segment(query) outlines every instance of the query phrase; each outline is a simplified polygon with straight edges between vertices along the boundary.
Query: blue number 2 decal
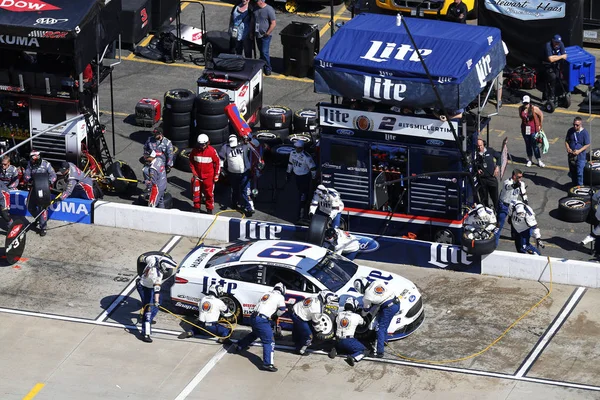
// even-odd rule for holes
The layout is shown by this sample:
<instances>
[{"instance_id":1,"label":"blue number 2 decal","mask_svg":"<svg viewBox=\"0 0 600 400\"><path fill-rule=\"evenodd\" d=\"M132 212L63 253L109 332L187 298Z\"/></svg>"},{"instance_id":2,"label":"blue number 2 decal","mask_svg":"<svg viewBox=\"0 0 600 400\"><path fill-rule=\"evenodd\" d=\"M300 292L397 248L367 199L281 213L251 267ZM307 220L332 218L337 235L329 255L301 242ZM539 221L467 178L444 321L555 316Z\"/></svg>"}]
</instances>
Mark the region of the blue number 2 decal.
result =
<instances>
[{"instance_id":1,"label":"blue number 2 decal","mask_svg":"<svg viewBox=\"0 0 600 400\"><path fill-rule=\"evenodd\" d=\"M292 243L280 242L274 245L274 247L264 250L256 256L266 258L285 259L290 258L293 254L301 252L311 247L309 246Z\"/></svg>"}]
</instances>

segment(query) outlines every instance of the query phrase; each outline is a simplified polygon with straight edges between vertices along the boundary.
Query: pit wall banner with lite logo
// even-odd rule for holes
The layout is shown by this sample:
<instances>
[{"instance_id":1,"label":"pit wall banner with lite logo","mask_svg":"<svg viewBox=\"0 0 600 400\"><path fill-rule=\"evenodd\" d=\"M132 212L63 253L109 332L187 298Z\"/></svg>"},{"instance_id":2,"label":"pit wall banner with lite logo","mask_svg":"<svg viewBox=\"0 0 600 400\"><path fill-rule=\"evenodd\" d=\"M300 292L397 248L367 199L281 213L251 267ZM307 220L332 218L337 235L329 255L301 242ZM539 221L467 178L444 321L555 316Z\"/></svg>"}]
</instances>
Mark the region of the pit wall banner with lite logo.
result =
<instances>
[{"instance_id":1,"label":"pit wall banner with lite logo","mask_svg":"<svg viewBox=\"0 0 600 400\"><path fill-rule=\"evenodd\" d=\"M404 264L428 268L439 268L481 274L481 267L482 261L481 256L470 255L463 251L459 246L405 239L401 238L351 233L359 239L361 250L355 259L360 260L365 260L398 264ZM229 242L255 240L290 240L305 241L308 228L299 226L278 224L245 219L241 220L231 218L229 222Z\"/></svg>"},{"instance_id":2,"label":"pit wall banner with lite logo","mask_svg":"<svg viewBox=\"0 0 600 400\"><path fill-rule=\"evenodd\" d=\"M49 208L49 219L86 224L93 224L93 200L73 199L69 198L65 200L57 202ZM13 215L32 217L27 210L27 203L28 191L10 191L10 213Z\"/></svg>"}]
</instances>

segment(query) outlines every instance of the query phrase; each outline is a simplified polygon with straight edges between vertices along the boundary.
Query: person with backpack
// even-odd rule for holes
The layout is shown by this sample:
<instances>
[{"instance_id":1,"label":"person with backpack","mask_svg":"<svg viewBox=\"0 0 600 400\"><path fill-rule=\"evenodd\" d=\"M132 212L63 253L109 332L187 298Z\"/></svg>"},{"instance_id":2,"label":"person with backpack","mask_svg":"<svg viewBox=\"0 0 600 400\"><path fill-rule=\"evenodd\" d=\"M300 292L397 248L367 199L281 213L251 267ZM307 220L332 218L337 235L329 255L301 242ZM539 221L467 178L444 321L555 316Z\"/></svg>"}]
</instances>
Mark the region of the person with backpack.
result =
<instances>
[{"instance_id":1,"label":"person with backpack","mask_svg":"<svg viewBox=\"0 0 600 400\"><path fill-rule=\"evenodd\" d=\"M252 58L252 52L254 44L250 39L250 33L251 25L250 25L252 14L249 4L249 0L243 0L238 5L233 7L230 18L229 27L229 32L231 35L232 49L236 55L242 55L246 58Z\"/></svg>"}]
</instances>

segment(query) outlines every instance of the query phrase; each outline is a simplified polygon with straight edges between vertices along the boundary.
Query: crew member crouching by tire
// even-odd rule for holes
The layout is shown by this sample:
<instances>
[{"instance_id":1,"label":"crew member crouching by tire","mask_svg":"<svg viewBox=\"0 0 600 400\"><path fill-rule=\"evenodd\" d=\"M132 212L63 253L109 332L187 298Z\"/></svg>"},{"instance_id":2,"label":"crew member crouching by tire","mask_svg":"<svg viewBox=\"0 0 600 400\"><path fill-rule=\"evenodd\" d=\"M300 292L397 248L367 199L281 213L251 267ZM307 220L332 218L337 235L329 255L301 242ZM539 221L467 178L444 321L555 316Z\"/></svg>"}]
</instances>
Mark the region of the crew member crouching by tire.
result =
<instances>
[{"instance_id":1,"label":"crew member crouching by tire","mask_svg":"<svg viewBox=\"0 0 600 400\"><path fill-rule=\"evenodd\" d=\"M158 255L150 255L145 258L146 266L141 276L136 285L142 303L143 309L142 341L152 343L151 332L151 325L159 310L159 306L161 301L161 288L167 268L176 268L177 264L169 257Z\"/></svg>"},{"instance_id":2,"label":"crew member crouching by tire","mask_svg":"<svg viewBox=\"0 0 600 400\"><path fill-rule=\"evenodd\" d=\"M88 200L94 200L95 198L93 190L93 179L87 176L77 167L72 163L64 161L61 164L58 174L63 176L67 183L67 187L63 192L61 196L61 200L65 200L69 197L78 198Z\"/></svg>"},{"instance_id":3,"label":"crew member crouching by tire","mask_svg":"<svg viewBox=\"0 0 600 400\"><path fill-rule=\"evenodd\" d=\"M165 166L161 158L157 158L156 152L153 150L150 152L146 152L144 156L146 165L143 168L143 173L148 199L148 206L153 207L164 208L164 195L167 185L167 179Z\"/></svg>"},{"instance_id":4,"label":"crew member crouching by tire","mask_svg":"<svg viewBox=\"0 0 600 400\"><path fill-rule=\"evenodd\" d=\"M344 208L344 204L337 190L331 188L327 188L323 185L319 185L315 191L310 205L309 216L311 217L317 212L327 216L331 219L331 226L334 228L339 228L341 220L341 213Z\"/></svg>"},{"instance_id":5,"label":"crew member crouching by tire","mask_svg":"<svg viewBox=\"0 0 600 400\"><path fill-rule=\"evenodd\" d=\"M338 352L347 354L346 361L350 366L354 366L358 362L363 359L368 350L358 339L354 338L355 332L357 327L367 322L356 312L358 308L358 303L356 299L352 297L348 297L344 305L344 310L338 313L336 320L336 343L329 353L329 358L333 359L337 356Z\"/></svg>"},{"instance_id":6,"label":"crew member crouching by tire","mask_svg":"<svg viewBox=\"0 0 600 400\"><path fill-rule=\"evenodd\" d=\"M516 250L520 253L541 255L540 250L529 242L532 235L540 247L545 247L541 239L541 234L536 222L535 214L531 208L531 207L520 201L517 201L510 205L509 215L511 226L511 231L514 239Z\"/></svg>"},{"instance_id":7,"label":"crew member crouching by tire","mask_svg":"<svg viewBox=\"0 0 600 400\"><path fill-rule=\"evenodd\" d=\"M310 327L309 322L318 323L323 311L323 307L336 295L329 291L322 291L316 296L308 297L294 304L291 317L293 322L292 331L292 337L298 354L305 355L307 349L312 343L313 335Z\"/></svg>"},{"instance_id":8,"label":"crew member crouching by tire","mask_svg":"<svg viewBox=\"0 0 600 400\"><path fill-rule=\"evenodd\" d=\"M323 247L330 249L337 254L342 255L351 260L355 260L354 259L360 250L360 243L358 238L347 232L339 228L328 228L325 232Z\"/></svg>"},{"instance_id":9,"label":"crew member crouching by tire","mask_svg":"<svg viewBox=\"0 0 600 400\"><path fill-rule=\"evenodd\" d=\"M178 336L179 340L191 337L195 335L204 335L211 334L218 338L218 342L224 344L231 344L229 337L232 330L218 323L220 316L229 317L231 314L226 304L219 298L223 296L223 287L216 283L212 283L207 291L207 295L200 299L198 304L199 308L199 314L198 319L202 330L192 325L192 331L184 332Z\"/></svg>"}]
</instances>

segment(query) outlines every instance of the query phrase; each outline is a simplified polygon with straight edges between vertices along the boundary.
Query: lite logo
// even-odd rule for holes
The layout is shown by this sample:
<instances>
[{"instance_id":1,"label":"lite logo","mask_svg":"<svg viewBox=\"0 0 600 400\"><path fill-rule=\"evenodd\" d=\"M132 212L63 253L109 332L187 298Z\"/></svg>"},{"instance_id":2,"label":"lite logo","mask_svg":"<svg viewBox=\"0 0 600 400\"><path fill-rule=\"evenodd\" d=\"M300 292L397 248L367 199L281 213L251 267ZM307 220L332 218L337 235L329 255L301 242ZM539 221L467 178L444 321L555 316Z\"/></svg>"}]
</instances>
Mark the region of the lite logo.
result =
<instances>
[{"instance_id":1,"label":"lite logo","mask_svg":"<svg viewBox=\"0 0 600 400\"><path fill-rule=\"evenodd\" d=\"M271 225L267 223L253 221L242 220L240 223L239 239L244 241L258 239L264 240L265 239L280 239L280 234L282 231L283 227L278 225Z\"/></svg>"},{"instance_id":2,"label":"lite logo","mask_svg":"<svg viewBox=\"0 0 600 400\"><path fill-rule=\"evenodd\" d=\"M331 125L338 123L345 124L349 124L350 118L350 113L344 112L339 109L334 109L322 108L323 116L323 123Z\"/></svg>"},{"instance_id":3,"label":"lite logo","mask_svg":"<svg viewBox=\"0 0 600 400\"><path fill-rule=\"evenodd\" d=\"M458 264L468 266L473 262L468 259L468 254L460 249L460 247L456 246L441 244L431 244L430 249L430 258L429 263L440 268L446 268L452 264Z\"/></svg>"},{"instance_id":4,"label":"lite logo","mask_svg":"<svg viewBox=\"0 0 600 400\"><path fill-rule=\"evenodd\" d=\"M44 2L37 0L30 1L14 0L2 0L0 3L0 8L10 11L17 12L32 12L41 11L60 10L60 8Z\"/></svg>"},{"instance_id":5,"label":"lite logo","mask_svg":"<svg viewBox=\"0 0 600 400\"><path fill-rule=\"evenodd\" d=\"M360 57L360 58L380 63L381 62L389 61L395 50L395 54L392 58L403 62L410 53L408 61L415 62L419 62L419 54L424 58L432 53L432 49L419 49L418 53L409 45L405 44L398 45L395 43L387 42L383 48L383 42L372 40L371 45L366 54Z\"/></svg>"},{"instance_id":6,"label":"lite logo","mask_svg":"<svg viewBox=\"0 0 600 400\"><path fill-rule=\"evenodd\" d=\"M491 74L492 70L491 63L491 56L488 54L479 60L476 65L476 69L481 89L486 86L486 77Z\"/></svg>"},{"instance_id":7,"label":"lite logo","mask_svg":"<svg viewBox=\"0 0 600 400\"><path fill-rule=\"evenodd\" d=\"M227 282L223 279L219 279L218 282L216 278L210 278L204 275L202 284L204 289L203 288L203 292L206 292L210 286L211 285L217 283L223 287L225 293L232 293L232 291L238 287L237 283L233 282Z\"/></svg>"},{"instance_id":8,"label":"lite logo","mask_svg":"<svg viewBox=\"0 0 600 400\"><path fill-rule=\"evenodd\" d=\"M404 99L401 93L405 93L407 88L405 84L395 83L390 79L377 77L365 76L363 88L363 98L376 102L383 100L390 100L403 101Z\"/></svg>"}]
</instances>

